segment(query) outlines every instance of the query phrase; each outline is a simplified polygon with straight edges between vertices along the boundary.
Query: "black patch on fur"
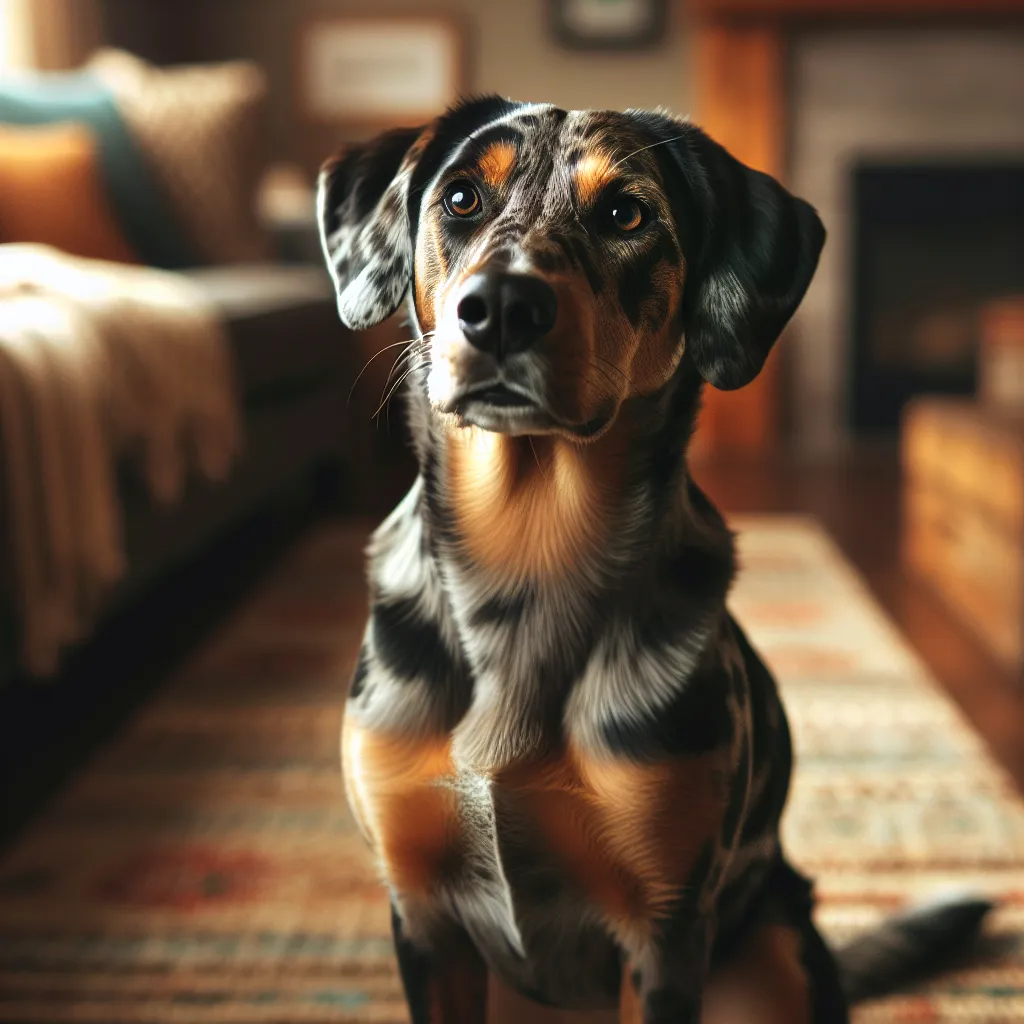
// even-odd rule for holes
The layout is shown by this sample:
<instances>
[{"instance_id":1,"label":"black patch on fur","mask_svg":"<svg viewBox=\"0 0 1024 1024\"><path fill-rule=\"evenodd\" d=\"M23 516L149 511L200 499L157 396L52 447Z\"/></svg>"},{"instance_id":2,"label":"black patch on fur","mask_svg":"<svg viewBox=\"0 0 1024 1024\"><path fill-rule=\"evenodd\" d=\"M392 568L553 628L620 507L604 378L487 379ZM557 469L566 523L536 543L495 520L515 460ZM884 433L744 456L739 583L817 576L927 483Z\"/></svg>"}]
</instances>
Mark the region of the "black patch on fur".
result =
<instances>
[{"instance_id":1,"label":"black patch on fur","mask_svg":"<svg viewBox=\"0 0 1024 1024\"><path fill-rule=\"evenodd\" d=\"M455 541L457 534L455 522L451 512L440 493L440 469L437 451L437 441L432 438L433 444L423 453L421 475L423 479L423 492L431 523L439 538L449 542Z\"/></svg>"},{"instance_id":2,"label":"black patch on fur","mask_svg":"<svg viewBox=\"0 0 1024 1024\"><path fill-rule=\"evenodd\" d=\"M381 134L371 145L355 147L332 165L326 167L328 190L325 203L325 230L328 235L333 234L344 220L352 224L362 222L374 209L394 177L406 154L422 129L398 129Z\"/></svg>"},{"instance_id":3,"label":"black patch on fur","mask_svg":"<svg viewBox=\"0 0 1024 1024\"><path fill-rule=\"evenodd\" d=\"M419 949L406 937L400 915L392 903L391 918L393 938L400 974L410 1013L412 1024L431 1024L432 1015L430 990L432 977L435 969L428 955Z\"/></svg>"},{"instance_id":4,"label":"black patch on fur","mask_svg":"<svg viewBox=\"0 0 1024 1024\"><path fill-rule=\"evenodd\" d=\"M679 910L674 916L673 921L675 928L665 928L665 940L677 942L688 935L692 921L692 914L699 905L701 891L709 882L718 860L718 848L714 838L708 838L702 845L688 877L686 883L685 893L679 905Z\"/></svg>"},{"instance_id":5,"label":"black patch on fur","mask_svg":"<svg viewBox=\"0 0 1024 1024\"><path fill-rule=\"evenodd\" d=\"M455 659L448 650L436 624L424 618L415 600L402 599L375 602L372 609L374 651L382 666L397 678L404 681L426 679L432 687L447 687L461 674Z\"/></svg>"},{"instance_id":6,"label":"black patch on fur","mask_svg":"<svg viewBox=\"0 0 1024 1024\"><path fill-rule=\"evenodd\" d=\"M639 584L623 596L635 625L637 637L644 649L657 650L678 643L702 625L713 635L715 626L712 619L719 614L733 577L734 565L731 536L723 525L720 530L705 520L702 526L695 526L686 540L670 553L661 555L652 569L653 578ZM723 693L727 692L723 680Z\"/></svg>"},{"instance_id":7,"label":"black patch on fur","mask_svg":"<svg viewBox=\"0 0 1024 1024\"><path fill-rule=\"evenodd\" d=\"M663 957L667 957L680 966L687 965L695 967L704 959L703 939L707 934L707 924L700 909L706 889L712 884L720 862L717 841L713 838L707 838L702 844L684 887L669 915L661 924L658 940L658 946ZM703 971L699 969L693 980L699 986ZM664 1024L676 1024L677 1018L668 1016ZM698 1018L694 1018L693 1024L697 1024ZM685 979L677 978L680 983Z\"/></svg>"},{"instance_id":8,"label":"black patch on fur","mask_svg":"<svg viewBox=\"0 0 1024 1024\"><path fill-rule=\"evenodd\" d=\"M724 600L733 576L734 569L731 545L724 549L706 541L702 543L696 539L681 546L661 563L660 582L685 594L688 603L702 606Z\"/></svg>"},{"instance_id":9,"label":"black patch on fur","mask_svg":"<svg viewBox=\"0 0 1024 1024\"><path fill-rule=\"evenodd\" d=\"M494 95L468 99L449 110L435 122L435 132L413 172L410 184L408 207L411 235L414 239L417 234L422 193L454 151L472 132L490 122L515 112L521 105Z\"/></svg>"},{"instance_id":10,"label":"black patch on fur","mask_svg":"<svg viewBox=\"0 0 1024 1024\"><path fill-rule=\"evenodd\" d=\"M364 690L369 667L367 652L364 646L360 651L358 659L352 679L349 691L349 699L353 699L359 697Z\"/></svg>"},{"instance_id":11,"label":"black patch on fur","mask_svg":"<svg viewBox=\"0 0 1024 1024\"><path fill-rule=\"evenodd\" d=\"M515 625L520 621L529 603L529 592L524 588L518 588L509 592L503 592L491 596L475 608L471 616L471 624L475 627L498 625Z\"/></svg>"},{"instance_id":12,"label":"black patch on fur","mask_svg":"<svg viewBox=\"0 0 1024 1024\"><path fill-rule=\"evenodd\" d=\"M692 366L684 359L675 377L656 395L634 400L647 409L659 402L665 408L663 423L647 448L646 459L632 459L631 476L635 485L647 486L651 489L653 499L652 518L655 522L663 517L670 502L674 500L686 471L685 456L687 444L697 416L703 382ZM724 524L719 528L725 532Z\"/></svg>"},{"instance_id":13,"label":"black patch on fur","mask_svg":"<svg viewBox=\"0 0 1024 1024\"><path fill-rule=\"evenodd\" d=\"M605 282L592 253L587 239L574 235L569 235L565 240L565 245L575 265L582 270L595 296L600 295L603 290Z\"/></svg>"},{"instance_id":14,"label":"black patch on fur","mask_svg":"<svg viewBox=\"0 0 1024 1024\"><path fill-rule=\"evenodd\" d=\"M693 125L656 112L632 112L633 122L663 144L652 148L670 190L674 214L688 267L683 306L689 357L707 381L722 389L735 389L749 382L760 370L772 346L801 302L816 268L826 231L812 206L790 194L773 178L744 165Z\"/></svg>"},{"instance_id":15,"label":"black patch on fur","mask_svg":"<svg viewBox=\"0 0 1024 1024\"><path fill-rule=\"evenodd\" d=\"M697 1024L700 1019L700 1001L699 996L679 988L660 988L649 993L644 1000L643 1017L645 1024ZM694 984L699 986L699 982L696 978Z\"/></svg>"},{"instance_id":16,"label":"black patch on fur","mask_svg":"<svg viewBox=\"0 0 1024 1024\"><path fill-rule=\"evenodd\" d=\"M653 277L653 270L664 261L678 261L676 242L667 231L661 231L643 254L629 260L620 273L618 294L620 303L627 318L634 327L640 326L644 304L652 297L656 284Z\"/></svg>"},{"instance_id":17,"label":"black patch on fur","mask_svg":"<svg viewBox=\"0 0 1024 1024\"><path fill-rule=\"evenodd\" d=\"M638 762L654 762L665 758L706 753L718 749L731 740L733 725L727 704L725 681L719 668L698 668L688 679L680 681L679 690L670 702L638 717L616 714L609 716L601 725L601 738L612 753Z\"/></svg>"},{"instance_id":18,"label":"black patch on fur","mask_svg":"<svg viewBox=\"0 0 1024 1024\"><path fill-rule=\"evenodd\" d=\"M729 801L723 819L721 837L725 846L731 846L741 825L741 821L747 802L749 790L753 784L753 779L748 783L747 777L751 766L751 756L749 744L744 743L741 747L739 758L734 770Z\"/></svg>"},{"instance_id":19,"label":"black patch on fur","mask_svg":"<svg viewBox=\"0 0 1024 1024\"><path fill-rule=\"evenodd\" d=\"M392 932L399 970L410 1014L411 1024L440 1024L435 1016L434 983L447 975L451 979L457 978L464 983L469 978L481 986L480 998L485 998L487 969L468 936L458 927L445 932L443 940L437 944L446 951L444 955L433 954L410 940L406 934L400 915L392 902L391 914ZM449 974L454 961L461 968L457 974Z\"/></svg>"},{"instance_id":20,"label":"black patch on fur","mask_svg":"<svg viewBox=\"0 0 1024 1024\"><path fill-rule=\"evenodd\" d=\"M742 842L749 842L776 831L788 794L792 763L792 751L788 725L781 707L774 679L737 623L731 621L732 630L742 658L748 682L753 743L753 757L754 779L767 776L767 782L759 800L748 808L742 831ZM768 719L768 710L773 703L777 708L777 721L774 729Z\"/></svg>"}]
</instances>

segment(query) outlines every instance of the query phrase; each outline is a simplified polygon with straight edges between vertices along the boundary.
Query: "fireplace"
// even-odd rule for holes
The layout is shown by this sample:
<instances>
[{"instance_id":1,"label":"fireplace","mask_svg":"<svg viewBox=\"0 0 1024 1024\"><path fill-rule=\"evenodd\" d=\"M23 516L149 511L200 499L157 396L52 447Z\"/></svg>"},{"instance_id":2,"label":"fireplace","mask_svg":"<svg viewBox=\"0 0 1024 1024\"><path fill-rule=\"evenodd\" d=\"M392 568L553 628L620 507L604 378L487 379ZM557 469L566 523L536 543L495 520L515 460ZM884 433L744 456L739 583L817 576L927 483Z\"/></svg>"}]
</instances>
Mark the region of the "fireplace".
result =
<instances>
[{"instance_id":1,"label":"fireplace","mask_svg":"<svg viewBox=\"0 0 1024 1024\"><path fill-rule=\"evenodd\" d=\"M816 206L830 234L818 271L797 317L790 342L793 441L799 447L827 454L866 434L895 436L900 409L907 396L918 391L966 391L973 385L973 317L979 300L1020 288L1022 176L1024 160L1024 30L938 27L929 30L894 28L822 28L793 35L788 90L791 140L788 152L787 183Z\"/></svg>"},{"instance_id":2,"label":"fireplace","mask_svg":"<svg viewBox=\"0 0 1024 1024\"><path fill-rule=\"evenodd\" d=\"M979 311L987 300L1024 292L1024 161L972 161L906 163L860 162L853 167L851 188L852 282L848 418L853 436L896 434L902 409L909 398L924 393L969 394L975 390Z\"/></svg>"}]
</instances>

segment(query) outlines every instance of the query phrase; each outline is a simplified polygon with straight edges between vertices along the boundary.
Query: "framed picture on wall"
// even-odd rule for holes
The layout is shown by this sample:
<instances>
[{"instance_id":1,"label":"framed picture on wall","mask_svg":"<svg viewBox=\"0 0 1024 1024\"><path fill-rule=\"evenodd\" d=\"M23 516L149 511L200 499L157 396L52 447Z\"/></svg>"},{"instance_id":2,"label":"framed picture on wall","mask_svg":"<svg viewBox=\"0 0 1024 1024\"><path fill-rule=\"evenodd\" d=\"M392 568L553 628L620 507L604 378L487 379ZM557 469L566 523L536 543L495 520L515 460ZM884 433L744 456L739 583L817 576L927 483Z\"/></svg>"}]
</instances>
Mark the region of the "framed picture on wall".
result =
<instances>
[{"instance_id":1,"label":"framed picture on wall","mask_svg":"<svg viewBox=\"0 0 1024 1024\"><path fill-rule=\"evenodd\" d=\"M668 19L668 0L549 0L554 35L567 48L594 50L629 50L653 47L661 43L665 36Z\"/></svg>"},{"instance_id":2,"label":"framed picture on wall","mask_svg":"<svg viewBox=\"0 0 1024 1024\"><path fill-rule=\"evenodd\" d=\"M457 98L464 87L464 49L462 33L454 20L445 17L411 16L354 17L330 16L310 20L300 32L297 63L299 106L306 117L316 121L356 127L385 128L428 120Z\"/></svg>"}]
</instances>

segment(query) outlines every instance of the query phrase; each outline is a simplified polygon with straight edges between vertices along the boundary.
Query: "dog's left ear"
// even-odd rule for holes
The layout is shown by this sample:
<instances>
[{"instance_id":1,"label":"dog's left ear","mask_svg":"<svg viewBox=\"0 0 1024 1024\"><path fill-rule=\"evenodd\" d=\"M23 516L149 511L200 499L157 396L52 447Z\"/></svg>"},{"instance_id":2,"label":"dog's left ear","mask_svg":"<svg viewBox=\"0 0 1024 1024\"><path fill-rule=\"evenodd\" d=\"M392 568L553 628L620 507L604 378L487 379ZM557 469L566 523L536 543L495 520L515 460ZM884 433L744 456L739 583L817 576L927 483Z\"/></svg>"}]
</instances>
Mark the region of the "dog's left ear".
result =
<instances>
[{"instance_id":1,"label":"dog's left ear","mask_svg":"<svg viewBox=\"0 0 1024 1024\"><path fill-rule=\"evenodd\" d=\"M775 341L798 307L813 277L825 239L825 229L812 206L793 196L774 179L741 163L694 125L667 116L649 115L647 122L665 141L660 157L674 164L674 177L681 190L678 218L688 264L683 299L684 344L703 378L721 390L743 387L759 373Z\"/></svg>"},{"instance_id":2,"label":"dog's left ear","mask_svg":"<svg viewBox=\"0 0 1024 1024\"><path fill-rule=\"evenodd\" d=\"M350 329L363 329L381 322L398 308L411 282L413 250L408 211L409 182L426 142L427 132L422 128L392 130L325 163L318 178L317 205L320 235L327 265L337 287L339 316Z\"/></svg>"}]
</instances>

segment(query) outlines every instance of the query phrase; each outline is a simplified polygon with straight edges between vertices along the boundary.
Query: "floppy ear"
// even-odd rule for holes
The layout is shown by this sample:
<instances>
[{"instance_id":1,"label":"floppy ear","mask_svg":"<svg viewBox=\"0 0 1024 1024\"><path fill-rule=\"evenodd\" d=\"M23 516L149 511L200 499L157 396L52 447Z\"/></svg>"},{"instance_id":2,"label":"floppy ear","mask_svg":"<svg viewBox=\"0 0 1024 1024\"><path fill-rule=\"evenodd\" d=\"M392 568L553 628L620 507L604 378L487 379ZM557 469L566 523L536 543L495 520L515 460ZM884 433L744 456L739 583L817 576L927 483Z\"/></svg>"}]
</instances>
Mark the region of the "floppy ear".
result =
<instances>
[{"instance_id":1,"label":"floppy ear","mask_svg":"<svg viewBox=\"0 0 1024 1024\"><path fill-rule=\"evenodd\" d=\"M339 316L350 329L364 329L380 322L397 310L411 282L413 250L408 211L409 182L425 143L424 128L392 130L325 163L319 174L317 196L319 230L327 265L337 287Z\"/></svg>"},{"instance_id":2,"label":"floppy ear","mask_svg":"<svg viewBox=\"0 0 1024 1024\"><path fill-rule=\"evenodd\" d=\"M686 349L702 377L722 391L743 387L759 373L776 339L800 304L814 274L825 239L825 229L812 206L788 193L776 180L739 162L698 128L676 119L662 118L661 133L684 181L682 207L678 215L688 263L683 299L683 315Z\"/></svg>"}]
</instances>

